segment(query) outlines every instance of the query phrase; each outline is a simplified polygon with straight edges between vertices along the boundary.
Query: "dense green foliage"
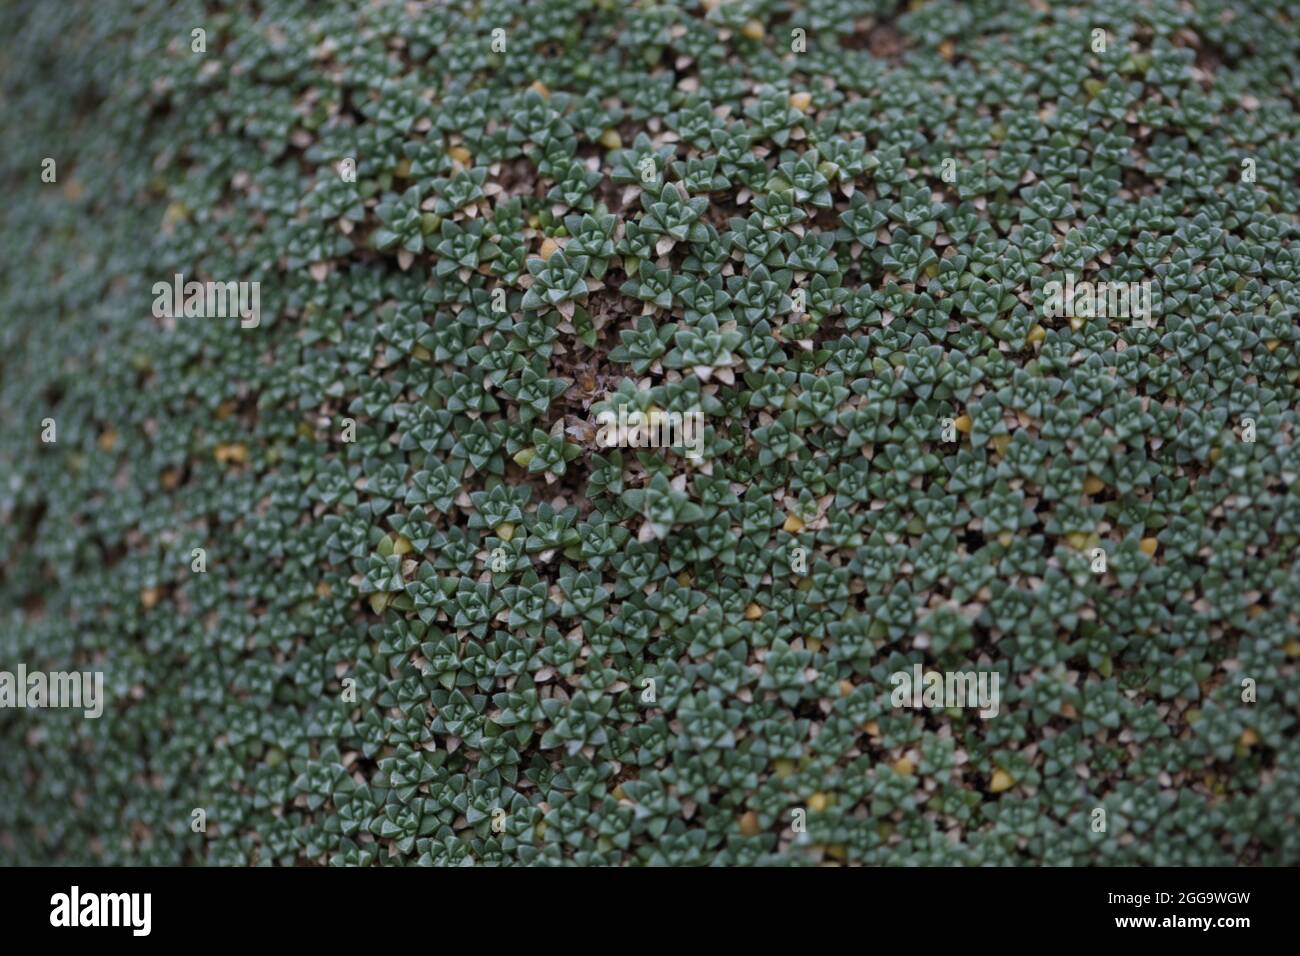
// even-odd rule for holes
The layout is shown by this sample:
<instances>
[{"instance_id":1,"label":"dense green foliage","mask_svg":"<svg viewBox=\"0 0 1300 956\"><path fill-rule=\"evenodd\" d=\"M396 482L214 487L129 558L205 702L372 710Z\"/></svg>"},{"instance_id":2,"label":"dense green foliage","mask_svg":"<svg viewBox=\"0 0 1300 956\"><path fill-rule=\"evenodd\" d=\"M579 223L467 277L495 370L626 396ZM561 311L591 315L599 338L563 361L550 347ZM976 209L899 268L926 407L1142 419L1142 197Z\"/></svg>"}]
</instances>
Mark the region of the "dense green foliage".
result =
<instances>
[{"instance_id":1,"label":"dense green foliage","mask_svg":"<svg viewBox=\"0 0 1300 956\"><path fill-rule=\"evenodd\" d=\"M5 200L0 242L0 668L103 670L111 700L98 721L68 710L0 710L0 860L12 862L889 864L1300 863L1298 383L1300 379L1300 4L1286 0L1126 0L1074 6L1021 0L450 3L293 0L209 5L31 1L0 11ZM1001 713L891 707L889 675L919 662L932 669L997 671ZM704 455L596 445L595 416L618 406L704 411ZM154 316L152 287L173 277L260 282L261 320ZM1153 286L1151 320L1046 316L1046 288L1066 278Z\"/></svg>"}]
</instances>

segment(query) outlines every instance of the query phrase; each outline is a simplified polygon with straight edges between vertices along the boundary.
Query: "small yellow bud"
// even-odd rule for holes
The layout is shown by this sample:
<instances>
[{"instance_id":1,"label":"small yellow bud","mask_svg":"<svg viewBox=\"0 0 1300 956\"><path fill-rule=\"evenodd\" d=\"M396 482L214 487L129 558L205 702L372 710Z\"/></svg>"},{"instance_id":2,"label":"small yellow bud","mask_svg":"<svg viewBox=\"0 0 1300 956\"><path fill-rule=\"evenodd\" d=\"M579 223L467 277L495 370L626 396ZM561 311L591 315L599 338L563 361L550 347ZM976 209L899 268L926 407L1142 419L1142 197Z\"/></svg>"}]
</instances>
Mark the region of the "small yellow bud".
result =
<instances>
[{"instance_id":1,"label":"small yellow bud","mask_svg":"<svg viewBox=\"0 0 1300 956\"><path fill-rule=\"evenodd\" d=\"M1090 495L1096 494L1103 490L1106 486L1103 480L1090 474L1085 480L1083 484L1083 492Z\"/></svg>"},{"instance_id":2,"label":"small yellow bud","mask_svg":"<svg viewBox=\"0 0 1300 956\"><path fill-rule=\"evenodd\" d=\"M225 443L217 446L214 450L214 456L219 463L224 464L231 462L238 464L246 463L248 459L248 452L245 445L238 443Z\"/></svg>"},{"instance_id":3,"label":"small yellow bud","mask_svg":"<svg viewBox=\"0 0 1300 956\"><path fill-rule=\"evenodd\" d=\"M964 434L968 434L971 432L973 423L969 415L963 414L954 420L954 426L956 430Z\"/></svg>"},{"instance_id":4,"label":"small yellow bud","mask_svg":"<svg viewBox=\"0 0 1300 956\"><path fill-rule=\"evenodd\" d=\"M1154 556L1158 548L1158 539L1154 537L1144 537L1139 544L1139 549L1149 556Z\"/></svg>"},{"instance_id":5,"label":"small yellow bud","mask_svg":"<svg viewBox=\"0 0 1300 956\"><path fill-rule=\"evenodd\" d=\"M1004 792L1014 786L1014 780L1006 771L998 768L992 776L989 788L991 792L996 793Z\"/></svg>"},{"instance_id":6,"label":"small yellow bud","mask_svg":"<svg viewBox=\"0 0 1300 956\"><path fill-rule=\"evenodd\" d=\"M793 513L788 514L783 524L783 530L789 533L796 533L802 530L805 526L803 520Z\"/></svg>"},{"instance_id":7,"label":"small yellow bud","mask_svg":"<svg viewBox=\"0 0 1300 956\"><path fill-rule=\"evenodd\" d=\"M515 528L513 523L509 522L503 522L494 528L495 535L502 540L507 542L511 540L513 536Z\"/></svg>"},{"instance_id":8,"label":"small yellow bud","mask_svg":"<svg viewBox=\"0 0 1300 956\"><path fill-rule=\"evenodd\" d=\"M601 134L599 141L606 149L614 150L622 148L622 142L621 137L617 130L610 129Z\"/></svg>"},{"instance_id":9,"label":"small yellow bud","mask_svg":"<svg viewBox=\"0 0 1300 956\"><path fill-rule=\"evenodd\" d=\"M893 767L894 771L902 775L911 775L915 772L915 767L913 763L910 759L903 757L894 763Z\"/></svg>"},{"instance_id":10,"label":"small yellow bud","mask_svg":"<svg viewBox=\"0 0 1300 956\"><path fill-rule=\"evenodd\" d=\"M756 20L752 19L745 23L741 30L742 35L751 40L758 41L762 39L765 35L765 29L762 23Z\"/></svg>"},{"instance_id":11,"label":"small yellow bud","mask_svg":"<svg viewBox=\"0 0 1300 956\"><path fill-rule=\"evenodd\" d=\"M830 802L829 797L825 794L817 791L808 798L808 808L814 812L822 812L828 807Z\"/></svg>"},{"instance_id":12,"label":"small yellow bud","mask_svg":"<svg viewBox=\"0 0 1300 956\"><path fill-rule=\"evenodd\" d=\"M561 246L553 237L546 237L541 244L539 255L543 260L547 260L556 252L560 250Z\"/></svg>"},{"instance_id":13,"label":"small yellow bud","mask_svg":"<svg viewBox=\"0 0 1300 956\"><path fill-rule=\"evenodd\" d=\"M790 95L789 102L791 106L803 112L807 112L811 104L811 95L807 92L797 92Z\"/></svg>"},{"instance_id":14,"label":"small yellow bud","mask_svg":"<svg viewBox=\"0 0 1300 956\"><path fill-rule=\"evenodd\" d=\"M751 603L746 609L744 613L745 619L752 621L757 620L763 616L763 609L756 603Z\"/></svg>"},{"instance_id":15,"label":"small yellow bud","mask_svg":"<svg viewBox=\"0 0 1300 956\"><path fill-rule=\"evenodd\" d=\"M750 810L745 812L741 817L739 823L739 828L742 834L747 837L751 837L757 835L760 831L760 826L758 816L754 811Z\"/></svg>"},{"instance_id":16,"label":"small yellow bud","mask_svg":"<svg viewBox=\"0 0 1300 956\"><path fill-rule=\"evenodd\" d=\"M162 225L164 229L169 230L174 229L176 223L188 219L190 212L184 203L177 202L170 203L164 212Z\"/></svg>"}]
</instances>

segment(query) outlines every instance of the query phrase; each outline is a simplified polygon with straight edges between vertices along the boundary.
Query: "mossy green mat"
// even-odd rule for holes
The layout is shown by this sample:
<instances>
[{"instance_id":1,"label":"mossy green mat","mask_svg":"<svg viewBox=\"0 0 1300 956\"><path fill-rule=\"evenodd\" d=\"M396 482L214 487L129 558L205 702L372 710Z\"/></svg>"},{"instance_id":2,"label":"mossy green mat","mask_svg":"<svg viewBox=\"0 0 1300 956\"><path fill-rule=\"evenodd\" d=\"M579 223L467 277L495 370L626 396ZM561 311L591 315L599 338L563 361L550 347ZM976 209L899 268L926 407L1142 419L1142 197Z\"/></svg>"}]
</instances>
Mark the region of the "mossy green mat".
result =
<instances>
[{"instance_id":1,"label":"mossy green mat","mask_svg":"<svg viewBox=\"0 0 1300 956\"><path fill-rule=\"evenodd\" d=\"M1300 4L1293 2L849 2L267 2L252 4L7 3L0 13L0 169L0 670L102 672L107 701L97 720L71 708L0 709L0 862L216 864L1293 864L1300 862L1298 358ZM258 294L256 323L204 296L155 308L155 283ZM947 696L967 675L997 706ZM622 412L656 427L599 433Z\"/></svg>"}]
</instances>

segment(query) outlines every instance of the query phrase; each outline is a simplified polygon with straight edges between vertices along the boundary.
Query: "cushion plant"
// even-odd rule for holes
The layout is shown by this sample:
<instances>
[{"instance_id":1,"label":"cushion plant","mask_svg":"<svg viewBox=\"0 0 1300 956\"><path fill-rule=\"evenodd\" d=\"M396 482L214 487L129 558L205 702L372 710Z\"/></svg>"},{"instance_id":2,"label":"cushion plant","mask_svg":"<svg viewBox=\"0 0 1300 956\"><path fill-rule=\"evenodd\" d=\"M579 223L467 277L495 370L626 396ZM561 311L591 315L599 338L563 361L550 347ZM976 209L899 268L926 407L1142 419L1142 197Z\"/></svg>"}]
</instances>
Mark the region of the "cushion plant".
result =
<instances>
[{"instance_id":1,"label":"cushion plant","mask_svg":"<svg viewBox=\"0 0 1300 956\"><path fill-rule=\"evenodd\" d=\"M22 0L0 10L7 197L0 271L0 669L102 671L109 701L98 720L69 709L0 709L0 860L25 863L390 864L1203 864L1300 862L1298 387L1300 383L1300 9L1293 0L1057 3L742 0L483 2L132 4ZM996 717L962 706L894 707L890 676L916 668L997 675ZM199 282L259 284L261 316L152 314L150 288L179 274ZM660 442L597 443L597 415L619 410L703 415L702 455ZM1102 314L1091 307L1114 285L1149 284L1149 315Z\"/></svg>"}]
</instances>

